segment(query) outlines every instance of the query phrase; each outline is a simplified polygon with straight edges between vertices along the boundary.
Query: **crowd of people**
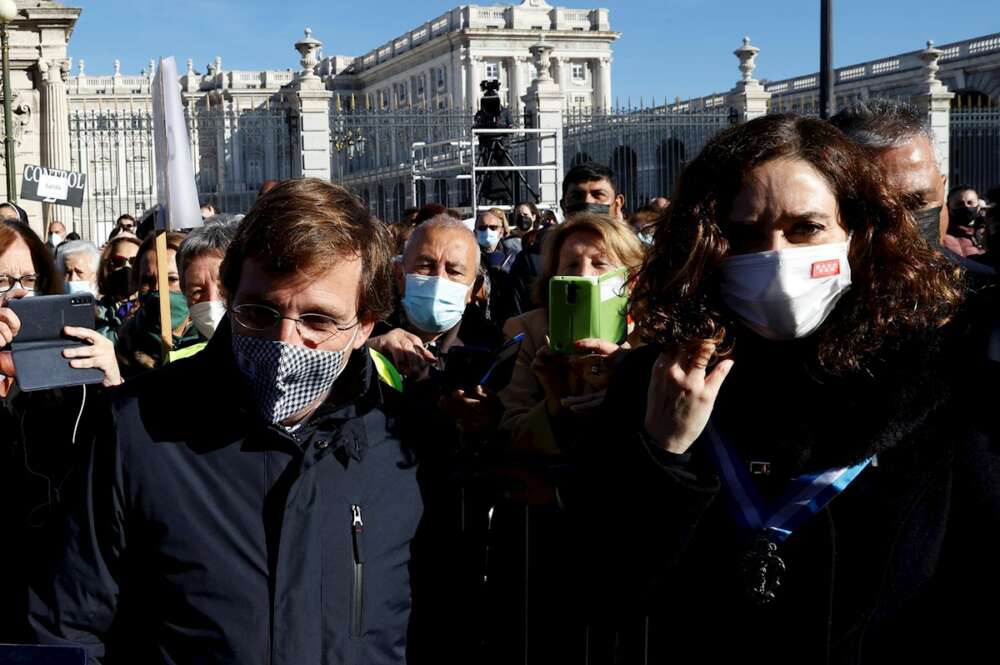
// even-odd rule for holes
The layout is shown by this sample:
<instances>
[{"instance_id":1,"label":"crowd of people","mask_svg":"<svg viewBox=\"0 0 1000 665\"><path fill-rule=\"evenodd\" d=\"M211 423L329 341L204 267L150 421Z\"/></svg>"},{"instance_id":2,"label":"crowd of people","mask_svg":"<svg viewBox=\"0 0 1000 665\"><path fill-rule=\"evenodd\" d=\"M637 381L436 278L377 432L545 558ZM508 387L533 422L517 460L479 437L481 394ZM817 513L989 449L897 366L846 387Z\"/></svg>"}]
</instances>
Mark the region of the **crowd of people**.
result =
<instances>
[{"instance_id":1,"label":"crowd of people","mask_svg":"<svg viewBox=\"0 0 1000 665\"><path fill-rule=\"evenodd\" d=\"M245 217L203 206L204 225L187 233L169 232L159 264L151 225L122 214L103 246L70 236L58 221L39 238L20 207L0 204L0 524L8 546L0 549L0 642L82 647L92 663L472 663L549 662L641 662L621 647L631 626L644 625L643 657L655 661L856 663L955 658L989 644L993 615L973 601L1000 592L1000 461L995 406L1000 375L1000 309L996 291L1000 191L946 186L924 117L904 103L873 100L844 109L828 122L788 114L763 117L723 131L687 164L669 200L626 201L611 170L591 162L566 172L559 210L540 210L533 202L480 210L474 219L432 203L386 225L344 187L312 178L269 183ZM64 331L85 344L63 351L71 366L103 371L102 385L22 392L9 347L25 324L8 305L21 297L92 293L95 326ZM572 338L569 353L556 346L551 285L568 277L603 283L621 274L600 300L628 295L621 336ZM474 364L516 350L501 380ZM169 345L161 332L161 298L169 298ZM168 293L160 293L158 265L166 265ZM606 652L594 645L602 631L611 636Z\"/></svg>"}]
</instances>

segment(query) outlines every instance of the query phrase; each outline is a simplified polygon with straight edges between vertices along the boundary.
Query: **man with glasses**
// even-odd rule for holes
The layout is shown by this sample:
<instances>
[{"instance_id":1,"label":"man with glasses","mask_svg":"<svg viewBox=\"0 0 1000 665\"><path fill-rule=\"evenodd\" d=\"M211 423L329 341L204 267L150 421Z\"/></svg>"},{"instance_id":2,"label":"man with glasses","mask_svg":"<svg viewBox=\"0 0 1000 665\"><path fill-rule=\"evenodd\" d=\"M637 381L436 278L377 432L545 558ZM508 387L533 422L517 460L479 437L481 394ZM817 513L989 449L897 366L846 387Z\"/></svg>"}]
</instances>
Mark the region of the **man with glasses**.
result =
<instances>
[{"instance_id":1,"label":"man with glasses","mask_svg":"<svg viewBox=\"0 0 1000 665\"><path fill-rule=\"evenodd\" d=\"M220 268L228 312L203 352L132 380L123 388L113 406L116 426L91 454L86 500L72 520L68 544L55 568L38 577L33 587L31 623L40 642L83 645L96 663L112 653L116 662L241 664L404 663L410 604L410 545L423 509L413 456L398 434L396 391L381 384L365 343L375 323L390 311L391 249L387 232L362 203L344 189L317 179L284 181L259 200L241 224Z\"/></svg>"}]
</instances>

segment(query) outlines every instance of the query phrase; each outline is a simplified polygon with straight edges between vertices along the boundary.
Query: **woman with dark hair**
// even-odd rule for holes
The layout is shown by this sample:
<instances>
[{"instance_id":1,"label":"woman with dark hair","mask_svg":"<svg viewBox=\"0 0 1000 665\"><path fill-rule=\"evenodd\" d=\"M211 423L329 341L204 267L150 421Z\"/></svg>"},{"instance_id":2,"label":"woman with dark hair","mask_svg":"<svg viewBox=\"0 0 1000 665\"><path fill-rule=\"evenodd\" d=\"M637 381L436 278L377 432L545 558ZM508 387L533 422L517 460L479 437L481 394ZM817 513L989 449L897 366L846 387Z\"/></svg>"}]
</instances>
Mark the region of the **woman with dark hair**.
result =
<instances>
[{"instance_id":1,"label":"woman with dark hair","mask_svg":"<svg viewBox=\"0 0 1000 665\"><path fill-rule=\"evenodd\" d=\"M124 323L138 307L137 289L133 275L136 269L137 258L141 244L140 240L130 232L121 229L102 249L97 276L98 291L100 295L98 306L98 322L97 329L106 337L113 342L117 341L120 330Z\"/></svg>"},{"instance_id":2,"label":"woman with dark hair","mask_svg":"<svg viewBox=\"0 0 1000 665\"><path fill-rule=\"evenodd\" d=\"M161 331L157 260L155 234L149 234L140 246L136 258L136 265L131 275L131 292L138 294L139 305L120 327L116 344L119 364L125 377L130 378L164 364ZM177 255L185 236L176 232L171 232L166 235L168 284L171 318L171 355L193 345L206 341L192 320L185 296L181 289L181 281L177 261Z\"/></svg>"},{"instance_id":3,"label":"woman with dark hair","mask_svg":"<svg viewBox=\"0 0 1000 665\"><path fill-rule=\"evenodd\" d=\"M987 639L989 616L968 599L969 590L990 599L998 589L1000 459L956 387L955 322L963 291L955 270L920 237L916 224L879 172L850 140L824 121L774 114L721 133L686 169L633 292L633 312L652 343L628 357L604 403L613 429L593 448L601 479L601 493L568 481L559 489L566 506L581 508L592 534L603 510L615 536L605 539L617 561L628 561L614 575L616 589L640 589L633 607L645 613L650 662L670 653L671 662L924 662Z\"/></svg>"}]
</instances>

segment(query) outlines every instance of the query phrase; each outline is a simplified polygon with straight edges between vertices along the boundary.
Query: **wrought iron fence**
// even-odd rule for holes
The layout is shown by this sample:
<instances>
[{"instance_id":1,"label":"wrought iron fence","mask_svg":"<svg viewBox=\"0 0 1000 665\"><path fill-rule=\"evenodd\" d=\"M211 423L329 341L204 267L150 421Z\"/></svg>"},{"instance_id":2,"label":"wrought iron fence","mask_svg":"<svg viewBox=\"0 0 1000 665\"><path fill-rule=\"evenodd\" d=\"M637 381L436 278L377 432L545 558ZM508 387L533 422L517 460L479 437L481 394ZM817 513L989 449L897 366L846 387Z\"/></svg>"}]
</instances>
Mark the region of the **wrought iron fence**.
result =
<instances>
[{"instance_id":1,"label":"wrought iron fence","mask_svg":"<svg viewBox=\"0 0 1000 665\"><path fill-rule=\"evenodd\" d=\"M428 144L452 141L470 141L474 115L471 111L459 109L390 108L382 109L359 108L345 109L338 102L331 110L330 118L331 140L331 179L355 190L364 199L379 218L389 221L400 219L405 208L435 202L448 206L467 206L472 195L468 180L457 180L453 174L442 174L440 178L418 182L416 201L411 194L412 145L419 142ZM434 158L451 159L454 148L442 144L433 154Z\"/></svg>"},{"instance_id":2,"label":"wrought iron fence","mask_svg":"<svg viewBox=\"0 0 1000 665\"><path fill-rule=\"evenodd\" d=\"M72 226L83 237L100 245L106 239L118 216L127 213L137 217L156 202L156 184L152 116L147 112L80 111L71 114L69 120L71 159L71 169L88 174L88 184L82 207L72 209Z\"/></svg>"},{"instance_id":3,"label":"wrought iron fence","mask_svg":"<svg viewBox=\"0 0 1000 665\"><path fill-rule=\"evenodd\" d=\"M331 178L356 190L380 218L390 221L400 218L405 208L434 201L452 208L471 205L471 182L456 176L466 174L479 149L470 144L474 113L460 109L345 109L338 102L329 113ZM733 122L726 107L677 111L669 106L626 108L597 112L586 109L568 110L563 117L563 155L565 168L592 160L613 169L630 210L655 196L671 195L680 172L710 139ZM188 127L199 194L227 212L246 212L263 181L290 178L296 170L298 119L285 108L213 109L199 106L188 108ZM151 115L147 110L100 110L70 114L71 168L88 173L89 184L83 207L72 211L73 226L86 238L103 242L119 214L126 212L137 216L157 202ZM951 116L951 183L964 182L982 191L1000 183L1000 107L956 105ZM441 167L432 176L414 179L414 143L438 144L420 153L419 160ZM771 102L770 112L796 112L812 116L816 109L803 100L788 105L779 100ZM515 164L525 163L525 138L511 138L507 147ZM527 198L525 188L515 185L515 199Z\"/></svg>"},{"instance_id":4,"label":"wrought iron fence","mask_svg":"<svg viewBox=\"0 0 1000 665\"><path fill-rule=\"evenodd\" d=\"M296 117L286 109L278 107L234 110L202 111L189 114L188 129L199 195L203 200L212 202L218 210L233 213L244 213L249 210L262 183L267 180L283 180L293 177L295 163L298 158Z\"/></svg>"},{"instance_id":5,"label":"wrought iron fence","mask_svg":"<svg viewBox=\"0 0 1000 665\"><path fill-rule=\"evenodd\" d=\"M71 168L88 174L88 187L82 207L72 211L72 225L83 237L100 245L105 241L118 216L126 212L137 217L157 202L152 114L147 110L96 110L74 112L69 117ZM187 125L199 195L227 212L246 212L263 181L287 179L293 175L295 118L282 109L250 109L238 111L188 109Z\"/></svg>"},{"instance_id":6,"label":"wrought iron fence","mask_svg":"<svg viewBox=\"0 0 1000 665\"><path fill-rule=\"evenodd\" d=\"M994 187L1000 186L1000 105L969 106L960 96L951 111L950 122L950 182L952 186L961 184L973 187L981 194Z\"/></svg>"},{"instance_id":7,"label":"wrought iron fence","mask_svg":"<svg viewBox=\"0 0 1000 665\"><path fill-rule=\"evenodd\" d=\"M596 112L588 110L571 110L564 115L564 158L566 170L580 163L597 162L608 166L616 175L619 192L625 195L627 209L634 209L654 197L671 195L681 171L689 160L696 156L710 139L731 124L729 110L724 108L687 112L673 111L668 107L617 109L607 112Z\"/></svg>"}]
</instances>

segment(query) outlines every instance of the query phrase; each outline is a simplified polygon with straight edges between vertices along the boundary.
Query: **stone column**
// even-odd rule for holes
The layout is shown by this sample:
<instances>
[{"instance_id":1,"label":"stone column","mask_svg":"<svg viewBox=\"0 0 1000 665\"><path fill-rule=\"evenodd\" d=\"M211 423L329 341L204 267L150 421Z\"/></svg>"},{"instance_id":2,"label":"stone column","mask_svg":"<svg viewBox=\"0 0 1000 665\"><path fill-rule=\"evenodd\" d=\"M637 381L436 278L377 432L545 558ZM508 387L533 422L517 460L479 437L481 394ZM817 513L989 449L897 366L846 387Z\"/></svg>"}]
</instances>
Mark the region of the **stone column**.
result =
<instances>
[{"instance_id":1,"label":"stone column","mask_svg":"<svg viewBox=\"0 0 1000 665\"><path fill-rule=\"evenodd\" d=\"M924 63L924 72L918 93L912 97L913 104L927 114L927 122L933 134L935 154L941 171L947 178L950 174L950 104L955 95L938 79L939 61L943 51L934 47L933 42L928 40L926 49L919 54Z\"/></svg>"},{"instance_id":2,"label":"stone column","mask_svg":"<svg viewBox=\"0 0 1000 665\"><path fill-rule=\"evenodd\" d=\"M299 119L297 145L300 155L300 159L293 172L293 177L313 177L329 180L331 176L330 137L330 102L334 94L326 90L324 82L315 74L314 69L318 62L316 55L322 46L321 42L313 38L311 30L306 28L304 39L294 45L302 57L300 63L303 68L294 84L295 95L290 99Z\"/></svg>"},{"instance_id":3,"label":"stone column","mask_svg":"<svg viewBox=\"0 0 1000 665\"><path fill-rule=\"evenodd\" d=\"M479 87L480 77L479 66L481 61L478 57L469 55L463 62L463 66L465 69L465 103L467 108L473 111L477 110L479 99Z\"/></svg>"},{"instance_id":4,"label":"stone column","mask_svg":"<svg viewBox=\"0 0 1000 665\"><path fill-rule=\"evenodd\" d=\"M512 118L520 117L522 110L521 96L523 95L521 70L523 58L519 57L513 57L508 60L508 76L507 78L510 104L509 105Z\"/></svg>"},{"instance_id":5,"label":"stone column","mask_svg":"<svg viewBox=\"0 0 1000 665\"><path fill-rule=\"evenodd\" d=\"M612 102L611 71L612 58L608 55L594 60L593 85L594 89L593 102L595 108L602 110L610 109Z\"/></svg>"},{"instance_id":6,"label":"stone column","mask_svg":"<svg viewBox=\"0 0 1000 665\"><path fill-rule=\"evenodd\" d=\"M564 95L550 74L552 46L541 42L531 47L531 52L534 57L537 74L524 97L525 111L528 118L527 127L553 130L554 136L532 134L528 135L526 147L526 165L536 165L546 163L556 163L555 169L527 173L528 181L539 194L539 205L546 207L557 207L561 196L563 172L563 125Z\"/></svg>"},{"instance_id":7,"label":"stone column","mask_svg":"<svg viewBox=\"0 0 1000 665\"><path fill-rule=\"evenodd\" d=\"M70 170L69 107L65 79L68 75L70 64L68 59L39 60L38 65L42 80L42 117L41 121L42 147L42 165L50 168ZM61 221L65 223L72 217L64 206L46 204L42 207L46 228L51 221Z\"/></svg>"},{"instance_id":8,"label":"stone column","mask_svg":"<svg viewBox=\"0 0 1000 665\"><path fill-rule=\"evenodd\" d=\"M245 183L243 171L240 119L239 99L230 93L223 92L221 97L225 100L223 106L226 119L226 144L228 148L226 161L228 179L238 197L245 187ZM224 210L232 206L226 201L219 201Z\"/></svg>"},{"instance_id":9,"label":"stone column","mask_svg":"<svg viewBox=\"0 0 1000 665\"><path fill-rule=\"evenodd\" d=\"M767 103L771 96L757 80L753 79L752 74L756 66L755 60L760 50L750 44L750 37L744 37L743 46L734 52L740 62L741 79L727 97L727 103L731 110L732 117L738 122L742 123L767 114Z\"/></svg>"},{"instance_id":10,"label":"stone column","mask_svg":"<svg viewBox=\"0 0 1000 665\"><path fill-rule=\"evenodd\" d=\"M463 74L464 59L459 51L454 51L450 60L448 91L447 90L448 104L448 108L453 109L464 108L465 102L463 89L465 78Z\"/></svg>"},{"instance_id":11,"label":"stone column","mask_svg":"<svg viewBox=\"0 0 1000 665\"><path fill-rule=\"evenodd\" d=\"M556 59L557 64L558 84L559 89L564 99L564 106L568 105L570 101L568 94L571 88L570 81L571 65L568 60L561 58Z\"/></svg>"}]
</instances>

